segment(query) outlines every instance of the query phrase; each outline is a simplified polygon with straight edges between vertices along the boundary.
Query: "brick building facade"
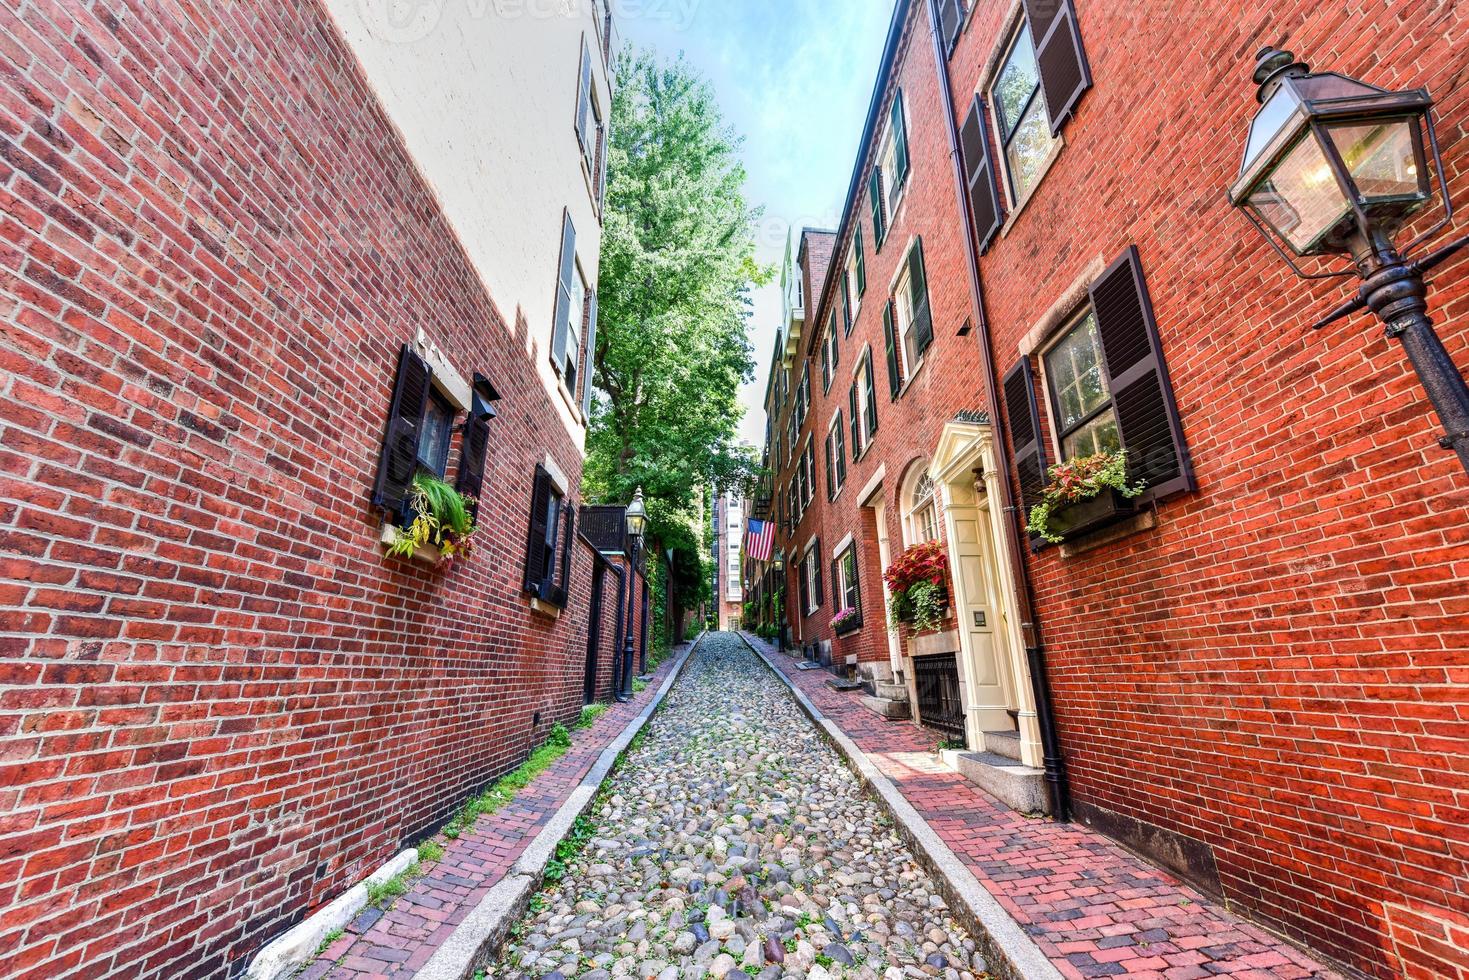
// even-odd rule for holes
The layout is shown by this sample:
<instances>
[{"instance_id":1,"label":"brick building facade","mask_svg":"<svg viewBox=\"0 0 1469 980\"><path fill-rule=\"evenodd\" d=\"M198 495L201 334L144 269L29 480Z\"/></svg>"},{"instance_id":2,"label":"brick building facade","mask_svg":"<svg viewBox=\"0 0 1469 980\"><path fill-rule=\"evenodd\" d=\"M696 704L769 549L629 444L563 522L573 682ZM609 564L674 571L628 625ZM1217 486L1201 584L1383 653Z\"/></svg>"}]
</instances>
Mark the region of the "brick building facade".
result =
<instances>
[{"instance_id":1,"label":"brick building facade","mask_svg":"<svg viewBox=\"0 0 1469 980\"><path fill-rule=\"evenodd\" d=\"M235 975L265 942L436 828L472 793L519 762L589 696L607 697L620 625L618 575L577 530L589 336L593 330L610 22L599 3L541 33L526 63L556 80L537 93L567 121L532 177L537 194L499 194L490 174L475 192L497 220L469 210L423 152L441 134L401 113L433 114L389 70L400 51L358 29L356 4L304 2L31 4L0 9L0 186L4 216L0 408L0 940L4 976L174 977ZM385 557L381 539L404 489L395 449L479 492L477 548L448 568ZM515 251L540 258L522 293L492 292L501 218L534 231ZM510 37L522 26L467 22L413 39L449 65L482 30ZM514 132L490 127L461 134L460 147L515 149Z\"/></svg>"},{"instance_id":2,"label":"brick building facade","mask_svg":"<svg viewBox=\"0 0 1469 980\"><path fill-rule=\"evenodd\" d=\"M1404 356L1366 316L1314 333L1308 325L1351 287L1298 281L1226 199L1255 106L1254 52L1279 43L1313 65L1391 88L1426 86L1436 98L1450 190L1464 200L1469 52L1454 40L1469 8L1453 2L1356 10L1310 3L1165 5L898 2L838 232L800 248L808 290L803 325L773 362L769 494L783 534L789 635L814 655L906 689L917 713L975 751L1019 741L1014 755L1041 779L1045 736L1036 675L1044 663L1074 814L1171 867L1255 918L1369 976L1469 976L1464 778L1469 714L1466 481ZM1119 437L1147 487L1135 515L1055 547L1031 540L1022 527L1046 464ZM906 545L940 541L952 565L952 610L940 630L888 633L881 571ZM1432 303L1454 360L1469 366L1469 265L1461 258L1437 271ZM830 622L854 600L861 621L839 637Z\"/></svg>"}]
</instances>

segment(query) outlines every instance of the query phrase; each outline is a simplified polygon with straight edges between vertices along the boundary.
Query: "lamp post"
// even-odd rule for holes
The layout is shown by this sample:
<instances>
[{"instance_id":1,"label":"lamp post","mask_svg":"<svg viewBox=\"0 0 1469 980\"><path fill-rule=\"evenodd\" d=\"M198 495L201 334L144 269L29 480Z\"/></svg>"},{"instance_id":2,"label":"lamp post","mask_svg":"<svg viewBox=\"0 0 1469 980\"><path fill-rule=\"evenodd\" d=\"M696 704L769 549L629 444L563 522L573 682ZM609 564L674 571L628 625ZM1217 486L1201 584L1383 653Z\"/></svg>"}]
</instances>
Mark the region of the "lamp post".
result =
<instances>
[{"instance_id":1,"label":"lamp post","mask_svg":"<svg viewBox=\"0 0 1469 980\"><path fill-rule=\"evenodd\" d=\"M625 529L630 548L628 583L628 602L624 644L622 655L621 686L616 696L618 701L625 702L632 698L631 680L634 652L633 620L639 591L634 586L639 557L646 527L647 515L642 491L639 486L625 513Z\"/></svg>"},{"instance_id":2,"label":"lamp post","mask_svg":"<svg viewBox=\"0 0 1469 980\"><path fill-rule=\"evenodd\" d=\"M774 590L772 601L777 620L778 650L783 653L785 649L786 626L785 622L783 597L785 589L784 575L785 563L785 556L783 548L777 548L773 555L773 566L775 573L775 580L778 588Z\"/></svg>"},{"instance_id":3,"label":"lamp post","mask_svg":"<svg viewBox=\"0 0 1469 980\"><path fill-rule=\"evenodd\" d=\"M1439 445L1455 452L1469 473L1469 389L1428 318L1424 273L1469 244L1467 235L1412 260L1408 256L1451 221L1453 215L1431 111L1434 102L1426 90L1388 91L1333 72L1314 73L1287 51L1267 47L1259 53L1253 76L1260 108L1252 122L1238 178L1228 191L1231 203L1242 209L1297 275L1307 280L1355 275L1363 280L1356 294L1314 325L1315 329L1369 307L1385 325L1387 337L1401 343L1446 430ZM1444 199L1444 217L1400 249L1395 241L1398 231L1433 198L1430 161ZM1304 272L1276 241L1277 236L1298 256L1349 255L1353 268L1333 271Z\"/></svg>"}]
</instances>

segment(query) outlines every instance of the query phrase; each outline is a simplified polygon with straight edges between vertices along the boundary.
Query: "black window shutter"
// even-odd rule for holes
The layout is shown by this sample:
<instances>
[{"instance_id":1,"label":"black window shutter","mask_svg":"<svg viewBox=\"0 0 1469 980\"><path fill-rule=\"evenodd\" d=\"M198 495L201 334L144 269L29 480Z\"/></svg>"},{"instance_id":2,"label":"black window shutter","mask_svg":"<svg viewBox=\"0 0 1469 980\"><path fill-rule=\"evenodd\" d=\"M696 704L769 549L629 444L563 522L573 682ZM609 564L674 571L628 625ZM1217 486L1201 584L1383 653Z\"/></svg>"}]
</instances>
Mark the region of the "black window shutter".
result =
<instances>
[{"instance_id":1,"label":"black window shutter","mask_svg":"<svg viewBox=\"0 0 1469 980\"><path fill-rule=\"evenodd\" d=\"M857 294L859 298L865 294L866 282L865 261L862 232L860 222L858 220L854 238L855 266L857 282Z\"/></svg>"},{"instance_id":2,"label":"black window shutter","mask_svg":"<svg viewBox=\"0 0 1469 980\"><path fill-rule=\"evenodd\" d=\"M901 187L905 182L909 169L908 145L905 116L903 106L903 93L900 87L896 92L890 115L890 124L892 128L895 150L894 155L896 172L894 178L897 187Z\"/></svg>"},{"instance_id":3,"label":"black window shutter","mask_svg":"<svg viewBox=\"0 0 1469 980\"><path fill-rule=\"evenodd\" d=\"M888 375L890 391L890 397L895 400L902 386L901 368L898 356L893 318L893 305L890 300L884 308L884 334Z\"/></svg>"},{"instance_id":4,"label":"black window shutter","mask_svg":"<svg viewBox=\"0 0 1469 980\"><path fill-rule=\"evenodd\" d=\"M814 578L815 576L814 587L813 607L818 608L824 603L824 594L822 578L822 570L819 557L822 552L820 538L818 536L813 553Z\"/></svg>"},{"instance_id":5,"label":"black window shutter","mask_svg":"<svg viewBox=\"0 0 1469 980\"><path fill-rule=\"evenodd\" d=\"M570 310L572 278L575 274L575 229L568 209L563 214L563 234L553 328L552 347L552 359L559 373L564 369L569 321L574 312Z\"/></svg>"},{"instance_id":6,"label":"black window shutter","mask_svg":"<svg viewBox=\"0 0 1469 980\"><path fill-rule=\"evenodd\" d=\"M399 512L417 469L418 447L431 384L431 368L406 344L402 347L390 406L389 419L382 446L372 499L373 504L392 514Z\"/></svg>"},{"instance_id":7,"label":"black window shutter","mask_svg":"<svg viewBox=\"0 0 1469 980\"><path fill-rule=\"evenodd\" d=\"M490 432L488 418L482 418L471 412L465 422L462 431L461 451L455 485L458 492L474 499L475 503L471 509L471 513L477 520L478 502L482 491L484 470L486 462L488 441Z\"/></svg>"},{"instance_id":8,"label":"black window shutter","mask_svg":"<svg viewBox=\"0 0 1469 980\"><path fill-rule=\"evenodd\" d=\"M597 203L599 210L605 205L608 167L608 157L610 153L610 124L605 122L599 127L599 151L597 181Z\"/></svg>"},{"instance_id":9,"label":"black window shutter","mask_svg":"<svg viewBox=\"0 0 1469 980\"><path fill-rule=\"evenodd\" d=\"M1093 84L1089 66L1080 38L1075 9L1072 0L1024 0L1027 18L1036 53L1036 60L1053 136L1058 134L1083 94Z\"/></svg>"},{"instance_id":10,"label":"black window shutter","mask_svg":"<svg viewBox=\"0 0 1469 980\"><path fill-rule=\"evenodd\" d=\"M1194 480L1181 425L1136 247L1131 245L1091 286L1091 295L1123 447L1127 450L1129 477L1146 483L1145 499L1155 499L1194 488Z\"/></svg>"},{"instance_id":11,"label":"black window shutter","mask_svg":"<svg viewBox=\"0 0 1469 980\"><path fill-rule=\"evenodd\" d=\"M1028 518L1031 508L1039 503L1046 480L1046 459L1035 398L1033 369L1029 357L1024 357L1006 374L1003 383L1007 420L1014 449L1023 525ZM1033 544L1040 539L1032 537Z\"/></svg>"},{"instance_id":12,"label":"black window shutter","mask_svg":"<svg viewBox=\"0 0 1469 980\"><path fill-rule=\"evenodd\" d=\"M830 354L831 346L830 337L822 340L820 353L823 391L829 391L831 380L831 371Z\"/></svg>"},{"instance_id":13,"label":"black window shutter","mask_svg":"<svg viewBox=\"0 0 1469 980\"><path fill-rule=\"evenodd\" d=\"M853 607L858 613L857 622L862 623L862 609L859 564L860 564L855 542L851 547L850 552L852 559L850 587L853 593Z\"/></svg>"},{"instance_id":14,"label":"black window shutter","mask_svg":"<svg viewBox=\"0 0 1469 980\"><path fill-rule=\"evenodd\" d=\"M980 255L984 253L1001 224L1001 206L995 176L996 172L986 129L984 102L976 96L961 131L961 143L967 178L970 208Z\"/></svg>"},{"instance_id":15,"label":"black window shutter","mask_svg":"<svg viewBox=\"0 0 1469 980\"><path fill-rule=\"evenodd\" d=\"M912 328L915 335L915 345L920 358L932 342L934 335L924 261L922 239L918 238L909 254L909 272L910 298L914 321Z\"/></svg>"},{"instance_id":16,"label":"black window shutter","mask_svg":"<svg viewBox=\"0 0 1469 980\"><path fill-rule=\"evenodd\" d=\"M849 391L849 408L852 442L851 446L854 461L860 453L862 443L861 439L860 420L858 408L858 398L857 383L854 379Z\"/></svg>"},{"instance_id":17,"label":"black window shutter","mask_svg":"<svg viewBox=\"0 0 1469 980\"><path fill-rule=\"evenodd\" d=\"M865 381L868 406L866 425L866 434L869 438L876 434L878 426L875 392L875 385L870 346L865 353L866 364Z\"/></svg>"},{"instance_id":18,"label":"black window shutter","mask_svg":"<svg viewBox=\"0 0 1469 980\"><path fill-rule=\"evenodd\" d=\"M585 151L587 145L587 130L590 111L591 62L589 49L584 34L582 42L575 127L579 142Z\"/></svg>"},{"instance_id":19,"label":"black window shutter","mask_svg":"<svg viewBox=\"0 0 1469 980\"><path fill-rule=\"evenodd\" d=\"M551 492L551 479L549 473L538 464L535 471L531 504L530 525L528 535L524 586L527 593L540 597L549 572L545 565L545 544L548 532L547 517Z\"/></svg>"},{"instance_id":20,"label":"black window shutter","mask_svg":"<svg viewBox=\"0 0 1469 980\"><path fill-rule=\"evenodd\" d=\"M881 187L881 172L879 168L874 167L869 179L869 193L871 214L874 231L874 251L879 253L885 236L884 217Z\"/></svg>"},{"instance_id":21,"label":"black window shutter","mask_svg":"<svg viewBox=\"0 0 1469 980\"><path fill-rule=\"evenodd\" d=\"M575 533L575 522L576 508L568 503L562 509L565 516L565 526L560 559L560 570L550 600L559 606L565 606L569 595L570 585L571 551Z\"/></svg>"},{"instance_id":22,"label":"black window shutter","mask_svg":"<svg viewBox=\"0 0 1469 980\"><path fill-rule=\"evenodd\" d=\"M834 310L831 319L831 365L834 373L840 359L840 348L839 339L836 329L836 313ZM848 320L846 330L850 331L850 317L846 310L845 290L843 290L843 311Z\"/></svg>"},{"instance_id":23,"label":"black window shutter","mask_svg":"<svg viewBox=\"0 0 1469 980\"><path fill-rule=\"evenodd\" d=\"M833 614L841 613L844 597L841 592L841 579L838 564L839 559L833 558L830 563L832 596L833 600Z\"/></svg>"},{"instance_id":24,"label":"black window shutter","mask_svg":"<svg viewBox=\"0 0 1469 980\"><path fill-rule=\"evenodd\" d=\"M598 295L593 290L589 295L588 323L585 335L585 365L582 372L582 384L583 388L581 406L584 419L589 423L594 377L597 323L598 317Z\"/></svg>"}]
</instances>

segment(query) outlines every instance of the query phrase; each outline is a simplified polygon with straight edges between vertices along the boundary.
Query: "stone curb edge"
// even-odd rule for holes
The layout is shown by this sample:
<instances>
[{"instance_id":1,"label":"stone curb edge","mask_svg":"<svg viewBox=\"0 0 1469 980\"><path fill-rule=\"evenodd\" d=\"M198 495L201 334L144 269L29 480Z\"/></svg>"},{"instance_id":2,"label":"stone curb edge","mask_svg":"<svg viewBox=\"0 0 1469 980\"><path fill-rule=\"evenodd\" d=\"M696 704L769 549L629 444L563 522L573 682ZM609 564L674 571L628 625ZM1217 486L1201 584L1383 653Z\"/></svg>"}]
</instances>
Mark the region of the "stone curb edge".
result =
<instances>
[{"instance_id":1,"label":"stone curb edge","mask_svg":"<svg viewBox=\"0 0 1469 980\"><path fill-rule=\"evenodd\" d=\"M606 776L663 701L708 632L701 633L675 663L654 696L622 733L604 748L596 762L523 853L505 877L497 883L439 945L432 957L414 974L415 980L469 980L476 968L486 966L508 936L510 928L528 909L530 899L541 883L547 863L554 855L556 846L566 837L579 817L587 810Z\"/></svg>"},{"instance_id":2,"label":"stone curb edge","mask_svg":"<svg viewBox=\"0 0 1469 980\"><path fill-rule=\"evenodd\" d=\"M875 793L897 823L900 834L917 852L944 889L951 904L964 911L979 927L975 940L990 948L986 950L992 971L1003 965L1002 975L1023 980L1060 980L1063 976L1013 917L978 880L934 830L861 749L776 667L767 654L754 645L742 632L736 635L757 655L790 692L798 705L829 738L868 787Z\"/></svg>"}]
</instances>

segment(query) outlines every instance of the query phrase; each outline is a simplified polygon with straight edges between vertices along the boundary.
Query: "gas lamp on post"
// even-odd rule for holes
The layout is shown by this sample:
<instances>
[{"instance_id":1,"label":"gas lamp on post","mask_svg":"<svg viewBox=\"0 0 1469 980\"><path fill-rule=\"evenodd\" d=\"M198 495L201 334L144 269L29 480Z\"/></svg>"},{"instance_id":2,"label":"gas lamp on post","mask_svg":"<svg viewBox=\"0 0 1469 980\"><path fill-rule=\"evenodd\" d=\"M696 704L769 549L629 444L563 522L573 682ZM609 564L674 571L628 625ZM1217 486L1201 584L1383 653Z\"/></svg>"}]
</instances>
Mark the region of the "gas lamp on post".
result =
<instances>
[{"instance_id":1,"label":"gas lamp on post","mask_svg":"<svg viewBox=\"0 0 1469 980\"><path fill-rule=\"evenodd\" d=\"M1360 310L1371 309L1383 323L1388 337L1401 343L1446 431L1439 445L1455 452L1469 473L1469 388L1434 330L1428 312L1424 274L1469 244L1467 235L1413 258L1415 251L1450 223L1453 214L1432 115L1433 100L1425 88L1391 92L1334 72L1313 72L1289 52L1271 47L1260 51L1253 75L1260 107L1251 123L1239 176L1229 190L1230 203L1242 209L1297 275L1307 280L1356 275L1362 282L1355 295L1313 325L1317 329ZM1396 239L1411 217L1432 201L1434 176L1444 200L1444 217L1400 247ZM1299 256L1349 256L1352 268L1305 272L1278 242Z\"/></svg>"},{"instance_id":2,"label":"gas lamp on post","mask_svg":"<svg viewBox=\"0 0 1469 980\"><path fill-rule=\"evenodd\" d=\"M630 552L628 577L628 598L624 646L622 653L622 667L620 679L620 688L617 694L617 701L629 701L632 696L632 676L634 652L634 620L637 591L634 587L647 520L647 513L641 487L639 487L625 513L625 530Z\"/></svg>"}]
</instances>

